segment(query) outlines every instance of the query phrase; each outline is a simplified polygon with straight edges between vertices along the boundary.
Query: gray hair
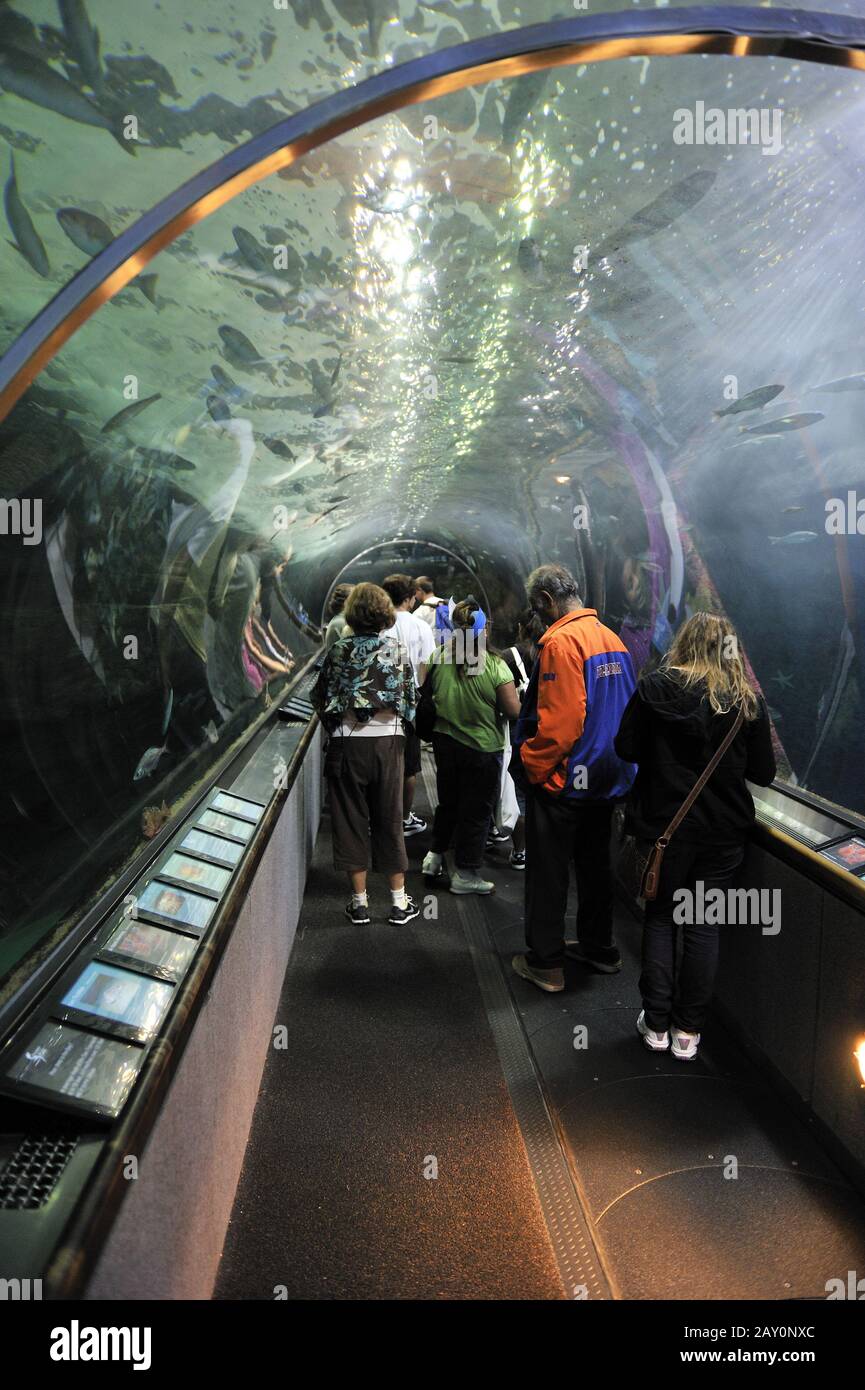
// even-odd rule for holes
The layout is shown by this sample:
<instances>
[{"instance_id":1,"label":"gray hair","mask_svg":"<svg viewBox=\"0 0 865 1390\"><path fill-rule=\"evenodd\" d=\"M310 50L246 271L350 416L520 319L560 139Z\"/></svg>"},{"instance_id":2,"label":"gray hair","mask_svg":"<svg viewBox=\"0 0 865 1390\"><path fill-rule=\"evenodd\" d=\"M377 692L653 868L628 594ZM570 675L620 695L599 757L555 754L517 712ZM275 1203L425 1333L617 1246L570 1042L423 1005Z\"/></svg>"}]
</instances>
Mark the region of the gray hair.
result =
<instances>
[{"instance_id":1,"label":"gray hair","mask_svg":"<svg viewBox=\"0 0 865 1390\"><path fill-rule=\"evenodd\" d=\"M526 592L529 597L541 590L548 593L556 605L573 602L581 603L581 598L575 578L565 566L557 564L545 564L534 569L529 575L526 581Z\"/></svg>"}]
</instances>

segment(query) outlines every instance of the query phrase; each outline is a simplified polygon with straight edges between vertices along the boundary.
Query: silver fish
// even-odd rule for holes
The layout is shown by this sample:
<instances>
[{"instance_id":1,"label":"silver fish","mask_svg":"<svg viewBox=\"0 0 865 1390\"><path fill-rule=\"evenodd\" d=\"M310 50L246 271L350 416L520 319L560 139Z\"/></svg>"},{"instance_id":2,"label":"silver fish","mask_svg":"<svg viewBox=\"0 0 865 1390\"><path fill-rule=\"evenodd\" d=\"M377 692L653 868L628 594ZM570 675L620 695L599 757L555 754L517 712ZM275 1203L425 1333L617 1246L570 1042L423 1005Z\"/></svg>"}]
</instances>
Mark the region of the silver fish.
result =
<instances>
[{"instance_id":1,"label":"silver fish","mask_svg":"<svg viewBox=\"0 0 865 1390\"><path fill-rule=\"evenodd\" d=\"M45 249L21 197L17 184L14 155L10 159L10 174L4 189L4 205L9 226L15 240L9 244L13 245L36 273L45 278L50 274L50 266Z\"/></svg>"},{"instance_id":2,"label":"silver fish","mask_svg":"<svg viewBox=\"0 0 865 1390\"><path fill-rule=\"evenodd\" d=\"M167 750L166 745L148 748L142 756L133 775L133 781L142 780L152 775L160 760Z\"/></svg>"},{"instance_id":3,"label":"silver fish","mask_svg":"<svg viewBox=\"0 0 865 1390\"><path fill-rule=\"evenodd\" d=\"M132 402L114 415L103 426L100 433L105 434L123 427L132 419L154 402L161 399L161 394L157 392L143 399Z\"/></svg>"},{"instance_id":4,"label":"silver fish","mask_svg":"<svg viewBox=\"0 0 865 1390\"><path fill-rule=\"evenodd\" d=\"M770 436L802 429L823 420L825 416L819 412L810 412L785 416L758 426L748 427L740 426L740 432L752 436Z\"/></svg>"},{"instance_id":5,"label":"silver fish","mask_svg":"<svg viewBox=\"0 0 865 1390\"><path fill-rule=\"evenodd\" d=\"M808 543L818 538L818 533L811 531L802 530L793 532L780 537L774 536L768 536L771 545L798 545Z\"/></svg>"},{"instance_id":6,"label":"silver fish","mask_svg":"<svg viewBox=\"0 0 865 1390\"><path fill-rule=\"evenodd\" d=\"M776 397L785 389L783 385L774 384L753 390L724 408L714 411L714 415L719 418L734 414L747 412L761 407Z\"/></svg>"}]
</instances>

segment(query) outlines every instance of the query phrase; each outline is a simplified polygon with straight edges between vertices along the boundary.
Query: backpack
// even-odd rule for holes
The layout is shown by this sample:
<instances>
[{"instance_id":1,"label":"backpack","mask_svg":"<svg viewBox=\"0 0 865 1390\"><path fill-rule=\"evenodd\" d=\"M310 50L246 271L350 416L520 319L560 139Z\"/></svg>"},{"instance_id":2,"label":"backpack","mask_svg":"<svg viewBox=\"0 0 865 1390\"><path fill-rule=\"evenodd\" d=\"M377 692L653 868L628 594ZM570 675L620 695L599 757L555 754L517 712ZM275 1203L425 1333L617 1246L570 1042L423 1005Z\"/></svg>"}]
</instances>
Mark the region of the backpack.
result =
<instances>
[{"instance_id":1,"label":"backpack","mask_svg":"<svg viewBox=\"0 0 865 1390\"><path fill-rule=\"evenodd\" d=\"M436 606L435 612L434 633L437 642L440 646L454 630L451 620L448 601L443 601Z\"/></svg>"}]
</instances>

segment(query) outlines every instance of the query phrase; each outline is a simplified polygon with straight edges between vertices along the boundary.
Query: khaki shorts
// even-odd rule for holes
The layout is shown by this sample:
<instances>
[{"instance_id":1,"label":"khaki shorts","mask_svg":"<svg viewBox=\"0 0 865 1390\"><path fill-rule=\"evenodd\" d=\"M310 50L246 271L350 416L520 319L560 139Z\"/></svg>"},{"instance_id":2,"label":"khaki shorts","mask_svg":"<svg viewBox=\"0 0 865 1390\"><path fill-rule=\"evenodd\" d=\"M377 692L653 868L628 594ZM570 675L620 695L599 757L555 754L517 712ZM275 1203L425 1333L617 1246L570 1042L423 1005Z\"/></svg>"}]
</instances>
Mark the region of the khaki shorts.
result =
<instances>
[{"instance_id":1,"label":"khaki shorts","mask_svg":"<svg viewBox=\"0 0 865 1390\"><path fill-rule=\"evenodd\" d=\"M367 737L332 737L327 750L324 770L328 785L334 852L334 868L356 873L369 868L371 855L373 869L386 874L404 872L408 866L403 833L404 737L387 735Z\"/></svg>"}]
</instances>

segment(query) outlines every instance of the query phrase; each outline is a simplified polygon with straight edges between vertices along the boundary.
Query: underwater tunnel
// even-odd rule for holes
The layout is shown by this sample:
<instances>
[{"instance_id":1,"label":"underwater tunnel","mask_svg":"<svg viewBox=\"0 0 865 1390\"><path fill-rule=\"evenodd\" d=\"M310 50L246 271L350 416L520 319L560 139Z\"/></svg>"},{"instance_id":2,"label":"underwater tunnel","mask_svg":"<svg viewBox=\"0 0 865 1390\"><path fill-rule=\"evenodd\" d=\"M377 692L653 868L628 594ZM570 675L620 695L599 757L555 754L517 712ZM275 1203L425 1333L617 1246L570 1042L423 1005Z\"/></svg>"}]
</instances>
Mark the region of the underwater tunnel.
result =
<instances>
[{"instance_id":1,"label":"underwater tunnel","mask_svg":"<svg viewBox=\"0 0 865 1390\"><path fill-rule=\"evenodd\" d=\"M0 1280L41 1280L50 1299L362 1299L817 1300L865 1263L865 356L865 154L865 15L856 0L797 8L532 0L291 0L290 4L0 1L0 153L6 224L0 257ZM779 918L723 933L713 1022L694 1070L642 1053L634 1033L641 924L622 882L616 922L625 969L614 978L569 968L562 1001L537 996L507 968L522 939L522 883L495 848L487 858L496 893L470 901L434 894L411 927L345 924L322 790L323 731L309 701L335 584L428 573L441 596L480 600L498 649L515 643L528 573L543 562L564 565L640 671L655 667L692 614L721 614L735 626L750 681L767 704L778 776L760 788L742 882L779 904ZM434 775L425 752L416 805L435 809ZM421 837L408 846L419 896Z\"/></svg>"}]
</instances>

